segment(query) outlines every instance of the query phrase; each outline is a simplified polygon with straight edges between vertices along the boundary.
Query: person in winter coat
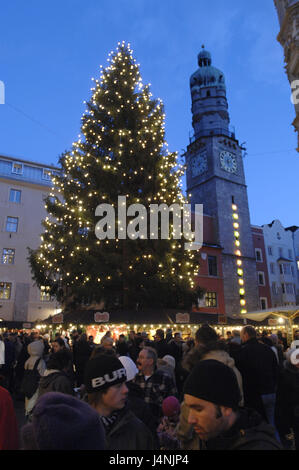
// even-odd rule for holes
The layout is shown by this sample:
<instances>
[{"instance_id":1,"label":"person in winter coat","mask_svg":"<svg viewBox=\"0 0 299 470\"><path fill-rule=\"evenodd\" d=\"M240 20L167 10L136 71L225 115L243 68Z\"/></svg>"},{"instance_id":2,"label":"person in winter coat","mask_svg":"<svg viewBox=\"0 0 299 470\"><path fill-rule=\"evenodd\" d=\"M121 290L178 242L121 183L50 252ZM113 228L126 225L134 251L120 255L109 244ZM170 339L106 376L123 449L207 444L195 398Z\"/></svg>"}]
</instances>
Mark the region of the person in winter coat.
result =
<instances>
[{"instance_id":1,"label":"person in winter coat","mask_svg":"<svg viewBox=\"0 0 299 470\"><path fill-rule=\"evenodd\" d=\"M188 409L188 423L191 424L196 435L196 440L190 436L193 447L187 447L188 441L185 435L182 444L183 448L203 450L281 450L281 446L275 438L275 432L272 426L263 421L261 417L253 410L239 408L240 394L238 383L232 368L218 361L212 360L204 360L199 362L188 377L184 387L184 401Z\"/></svg>"},{"instance_id":2,"label":"person in winter coat","mask_svg":"<svg viewBox=\"0 0 299 470\"><path fill-rule=\"evenodd\" d=\"M86 334L81 334L80 338L74 343L73 348L73 358L76 371L76 377L77 387L80 387L84 380L84 373L85 367L89 359L92 352L88 343Z\"/></svg>"},{"instance_id":3,"label":"person in winter coat","mask_svg":"<svg viewBox=\"0 0 299 470\"><path fill-rule=\"evenodd\" d=\"M44 350L44 345L43 340L37 340L29 344L27 348L29 355L29 359L25 363L25 367L24 365L25 370L33 370L36 362L39 361L38 363L37 370L40 376L43 376L46 369L46 364L42 358ZM25 397L25 412L26 416L29 416L34 407L38 397L38 386L36 391L32 397L30 398Z\"/></svg>"},{"instance_id":4,"label":"person in winter coat","mask_svg":"<svg viewBox=\"0 0 299 470\"><path fill-rule=\"evenodd\" d=\"M61 350L51 355L48 362L46 371L45 371L43 376L40 380L38 393L38 397L39 397L46 393L51 392L58 392L73 395L73 389L72 384L67 374L68 369L71 358L70 357L70 353L66 350Z\"/></svg>"},{"instance_id":5,"label":"person in winter coat","mask_svg":"<svg viewBox=\"0 0 299 470\"><path fill-rule=\"evenodd\" d=\"M158 358L161 358L169 354L169 350L167 342L164 338L164 332L162 329L158 329L157 331L156 329L156 334L154 338L153 348L156 350Z\"/></svg>"},{"instance_id":6,"label":"person in winter coat","mask_svg":"<svg viewBox=\"0 0 299 470\"><path fill-rule=\"evenodd\" d=\"M299 350L294 347L288 350L286 354L286 360L283 365L283 369L280 373L278 383L276 405L276 422L282 443L288 448L290 441L287 441L286 436L288 434L293 430L296 450L299 450Z\"/></svg>"},{"instance_id":7,"label":"person in winter coat","mask_svg":"<svg viewBox=\"0 0 299 470\"><path fill-rule=\"evenodd\" d=\"M125 383L127 378L125 369L117 357L110 355L101 354L89 360L86 367L84 381L88 397L89 404L98 412L105 429L106 435L106 446L107 450L153 450L154 448L152 435L149 429L128 409L127 404L128 389Z\"/></svg>"},{"instance_id":8,"label":"person in winter coat","mask_svg":"<svg viewBox=\"0 0 299 470\"><path fill-rule=\"evenodd\" d=\"M275 395L276 391L279 367L276 357L270 346L258 341L256 337L256 331L252 326L247 326L242 329L241 333L242 347L237 358L236 364L242 375L243 382L245 406L255 409L258 412L274 426Z\"/></svg>"},{"instance_id":9,"label":"person in winter coat","mask_svg":"<svg viewBox=\"0 0 299 470\"><path fill-rule=\"evenodd\" d=\"M17 421L15 413L12 399L8 391L4 388L0 386L0 450L18 450L19 446L18 441L18 430Z\"/></svg>"}]
</instances>

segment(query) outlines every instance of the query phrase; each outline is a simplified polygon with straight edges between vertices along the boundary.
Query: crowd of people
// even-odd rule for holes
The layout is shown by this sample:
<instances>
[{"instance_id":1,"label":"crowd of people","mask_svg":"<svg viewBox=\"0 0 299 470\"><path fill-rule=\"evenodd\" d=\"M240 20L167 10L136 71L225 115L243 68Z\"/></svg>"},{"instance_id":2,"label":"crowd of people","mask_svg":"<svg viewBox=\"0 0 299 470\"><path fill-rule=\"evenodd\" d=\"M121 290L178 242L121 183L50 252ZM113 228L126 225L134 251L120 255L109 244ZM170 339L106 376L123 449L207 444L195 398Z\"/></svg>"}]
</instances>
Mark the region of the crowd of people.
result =
<instances>
[{"instance_id":1,"label":"crowd of people","mask_svg":"<svg viewBox=\"0 0 299 470\"><path fill-rule=\"evenodd\" d=\"M260 334L251 325L226 333L226 338L219 337L213 328L206 324L198 329L193 339L184 342L180 333L158 329L152 341L146 332L138 333L131 331L128 337L121 334L115 342L109 330L101 339L101 344L97 344L81 330L74 330L69 337L56 333L55 338L35 332L28 334L7 332L0 337L0 449L49 450L61 449L76 450L266 450L299 449L299 331L294 332L294 341L289 345L283 333L272 334L266 331ZM18 400L24 400L26 424L19 429L13 405Z\"/></svg>"}]
</instances>

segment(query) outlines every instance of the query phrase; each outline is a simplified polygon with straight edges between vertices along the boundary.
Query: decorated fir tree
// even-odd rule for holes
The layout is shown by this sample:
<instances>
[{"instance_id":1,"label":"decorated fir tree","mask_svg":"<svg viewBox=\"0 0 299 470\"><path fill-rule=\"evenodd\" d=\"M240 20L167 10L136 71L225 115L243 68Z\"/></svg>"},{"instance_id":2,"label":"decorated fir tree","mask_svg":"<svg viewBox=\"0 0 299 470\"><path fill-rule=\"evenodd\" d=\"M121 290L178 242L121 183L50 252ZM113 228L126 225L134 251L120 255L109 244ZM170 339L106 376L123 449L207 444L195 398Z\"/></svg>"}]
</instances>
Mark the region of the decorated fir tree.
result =
<instances>
[{"instance_id":1,"label":"decorated fir tree","mask_svg":"<svg viewBox=\"0 0 299 470\"><path fill-rule=\"evenodd\" d=\"M143 85L138 67L129 46L122 42L108 60L110 65L102 71L100 80L96 80L86 111L82 118L81 134L71 150L60 157L61 175L53 177L54 191L46 200L48 216L43 222L44 230L38 250L30 251L30 261L34 279L39 287L44 286L65 306L96 303L107 308L190 307L199 294L194 285L194 276L198 270L195 252L184 250L184 239L174 239L172 229L168 239L158 239L125 237L126 227L120 227L117 212L118 196L126 196L126 206L138 203L147 207L151 204L181 204L186 202L182 194L180 180L185 170L177 161L177 154L168 152L165 139L163 105L160 100L153 99L148 86ZM115 209L116 217L115 239L98 239L95 232L99 219L95 214L97 206L103 203L110 204ZM134 217L128 217L128 226L137 232L139 227L134 224ZM114 229L107 224L107 231Z\"/></svg>"}]
</instances>

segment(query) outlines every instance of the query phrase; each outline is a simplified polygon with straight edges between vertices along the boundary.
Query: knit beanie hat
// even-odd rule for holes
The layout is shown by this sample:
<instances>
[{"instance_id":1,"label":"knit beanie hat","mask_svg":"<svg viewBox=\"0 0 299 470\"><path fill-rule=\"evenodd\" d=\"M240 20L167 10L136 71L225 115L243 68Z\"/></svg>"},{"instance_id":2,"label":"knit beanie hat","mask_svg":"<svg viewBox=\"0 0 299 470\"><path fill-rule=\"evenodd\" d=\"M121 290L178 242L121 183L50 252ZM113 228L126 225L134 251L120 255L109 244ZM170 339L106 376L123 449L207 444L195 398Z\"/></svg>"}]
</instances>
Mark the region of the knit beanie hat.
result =
<instances>
[{"instance_id":1,"label":"knit beanie hat","mask_svg":"<svg viewBox=\"0 0 299 470\"><path fill-rule=\"evenodd\" d=\"M116 356L103 354L90 359L87 363L85 369L84 382L86 389L87 393L92 393L104 390L112 386L126 381L127 379L126 370L123 365Z\"/></svg>"},{"instance_id":2,"label":"knit beanie hat","mask_svg":"<svg viewBox=\"0 0 299 470\"><path fill-rule=\"evenodd\" d=\"M164 416L170 417L180 412L180 404L177 398L173 396L168 396L170 397L165 398L162 403L162 411Z\"/></svg>"},{"instance_id":3,"label":"knit beanie hat","mask_svg":"<svg viewBox=\"0 0 299 470\"><path fill-rule=\"evenodd\" d=\"M203 360L196 365L186 380L184 388L184 393L215 404L232 408L237 408L241 398L238 384L236 376L233 370L228 366L219 361L213 360Z\"/></svg>"},{"instance_id":4,"label":"knit beanie hat","mask_svg":"<svg viewBox=\"0 0 299 470\"><path fill-rule=\"evenodd\" d=\"M126 356L120 356L118 359L122 364L126 371L127 379L126 381L128 382L134 379L135 377L138 373L138 369L136 365L130 357Z\"/></svg>"},{"instance_id":5,"label":"knit beanie hat","mask_svg":"<svg viewBox=\"0 0 299 470\"><path fill-rule=\"evenodd\" d=\"M66 394L55 392L50 392L40 397L34 409L32 416L32 422L23 427L22 434L23 447L27 450L101 450L105 449L105 432L98 413L86 403L76 398Z\"/></svg>"}]
</instances>

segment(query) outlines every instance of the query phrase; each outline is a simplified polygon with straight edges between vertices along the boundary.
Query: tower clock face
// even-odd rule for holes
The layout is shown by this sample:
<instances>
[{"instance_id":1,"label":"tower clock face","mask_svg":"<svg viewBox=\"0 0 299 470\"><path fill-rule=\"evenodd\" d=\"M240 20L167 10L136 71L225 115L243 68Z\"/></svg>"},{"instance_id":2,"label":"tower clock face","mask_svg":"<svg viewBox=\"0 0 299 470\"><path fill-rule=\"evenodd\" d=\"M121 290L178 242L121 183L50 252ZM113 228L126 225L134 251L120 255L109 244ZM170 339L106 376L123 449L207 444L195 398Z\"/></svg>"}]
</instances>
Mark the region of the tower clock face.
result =
<instances>
[{"instance_id":1,"label":"tower clock face","mask_svg":"<svg viewBox=\"0 0 299 470\"><path fill-rule=\"evenodd\" d=\"M192 157L190 162L191 166L191 170L192 176L193 178L202 174L206 171L208 167L207 162L207 156L206 152L204 152L200 154Z\"/></svg>"},{"instance_id":2,"label":"tower clock face","mask_svg":"<svg viewBox=\"0 0 299 470\"><path fill-rule=\"evenodd\" d=\"M221 167L226 171L230 173L236 173L237 171L237 166L236 157L231 153L227 151L224 151L220 152L220 159Z\"/></svg>"}]
</instances>

